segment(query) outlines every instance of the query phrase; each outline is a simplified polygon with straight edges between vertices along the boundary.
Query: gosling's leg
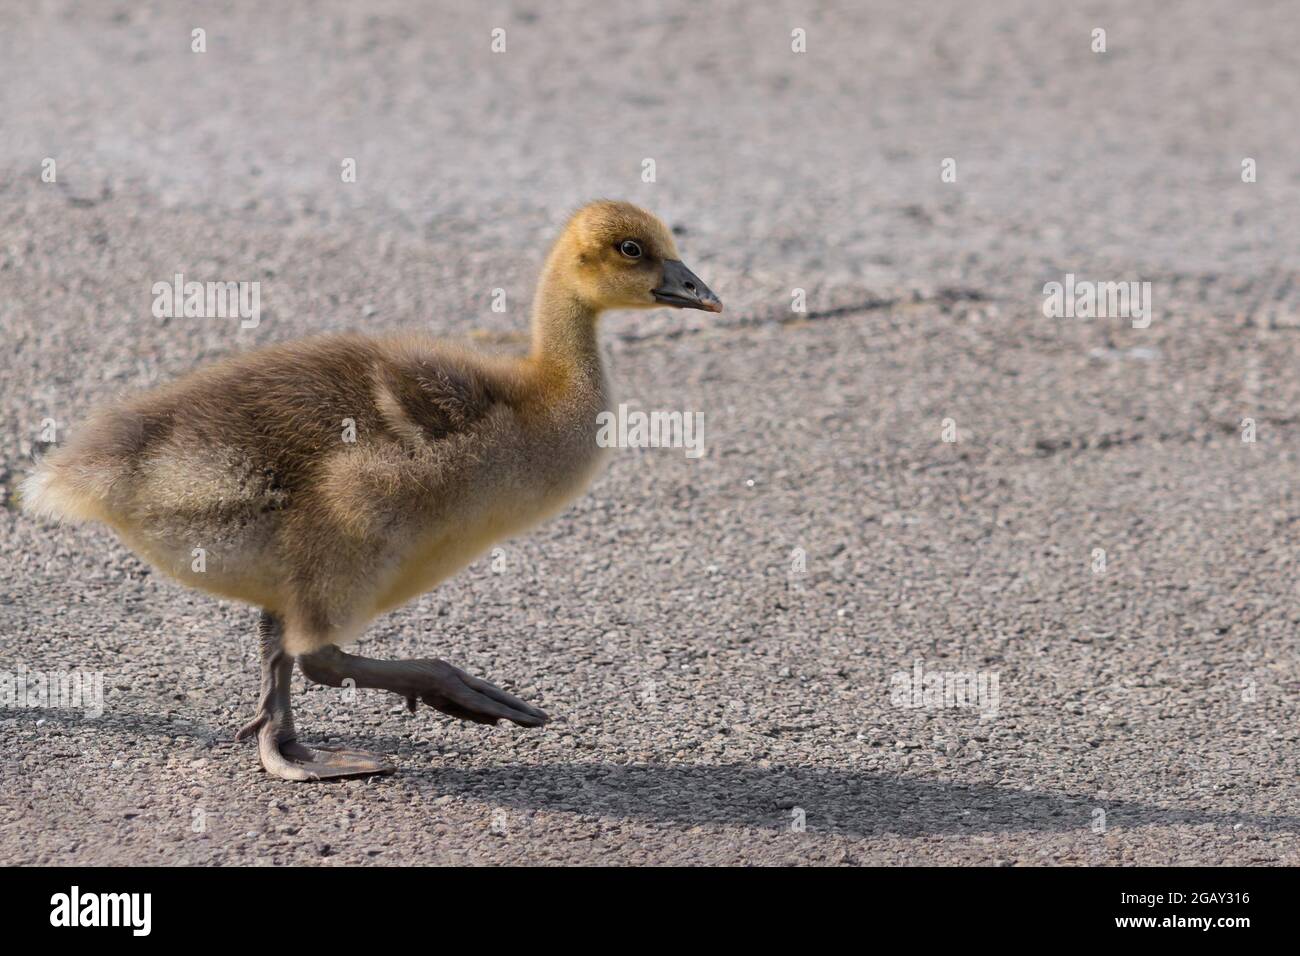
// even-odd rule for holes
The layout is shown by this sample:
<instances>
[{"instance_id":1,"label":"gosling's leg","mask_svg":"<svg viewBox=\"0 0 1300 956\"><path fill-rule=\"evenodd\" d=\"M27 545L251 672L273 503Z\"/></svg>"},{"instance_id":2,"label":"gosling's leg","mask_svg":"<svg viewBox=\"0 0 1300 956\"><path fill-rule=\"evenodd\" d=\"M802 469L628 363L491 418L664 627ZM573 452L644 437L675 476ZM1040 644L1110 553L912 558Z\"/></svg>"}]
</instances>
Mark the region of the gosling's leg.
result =
<instances>
[{"instance_id":1,"label":"gosling's leg","mask_svg":"<svg viewBox=\"0 0 1300 956\"><path fill-rule=\"evenodd\" d=\"M282 649L282 628L279 619L264 611L258 624L261 661L261 699L256 717L237 733L236 741L256 732L261 763L267 772L282 779L300 781L357 776L393 772L394 768L375 755L362 751L326 745L308 746L297 742L290 701L290 686L294 660Z\"/></svg>"},{"instance_id":2,"label":"gosling's leg","mask_svg":"<svg viewBox=\"0 0 1300 956\"><path fill-rule=\"evenodd\" d=\"M338 687L350 678L357 687L385 689L405 697L409 710L415 711L417 699L438 710L458 718L485 724L495 724L502 718L523 726L536 727L548 722L547 714L487 682L471 676L442 660L385 661L347 654L332 645L297 658L305 676L312 681Z\"/></svg>"}]
</instances>

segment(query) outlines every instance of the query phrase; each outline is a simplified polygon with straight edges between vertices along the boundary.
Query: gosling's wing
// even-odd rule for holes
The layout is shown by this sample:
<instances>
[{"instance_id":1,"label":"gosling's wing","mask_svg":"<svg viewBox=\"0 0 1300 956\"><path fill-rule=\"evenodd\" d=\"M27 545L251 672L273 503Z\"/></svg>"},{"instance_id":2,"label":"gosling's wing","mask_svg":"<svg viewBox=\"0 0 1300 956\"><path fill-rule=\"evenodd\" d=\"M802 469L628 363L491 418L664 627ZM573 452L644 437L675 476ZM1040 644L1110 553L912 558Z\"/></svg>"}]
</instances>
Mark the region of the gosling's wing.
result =
<instances>
[{"instance_id":1,"label":"gosling's wing","mask_svg":"<svg viewBox=\"0 0 1300 956\"><path fill-rule=\"evenodd\" d=\"M321 457L308 507L319 525L341 528L352 541L380 541L424 515L436 512L460 495L469 494L499 466L507 466L518 450L521 379L517 366L422 338L381 341L371 377L371 404L359 424L355 442Z\"/></svg>"},{"instance_id":2,"label":"gosling's wing","mask_svg":"<svg viewBox=\"0 0 1300 956\"><path fill-rule=\"evenodd\" d=\"M384 343L383 354L375 369L375 407L382 423L401 441L421 447L471 433L493 413L509 401L511 390L499 367L492 361L447 345L440 346L427 340L405 339Z\"/></svg>"}]
</instances>

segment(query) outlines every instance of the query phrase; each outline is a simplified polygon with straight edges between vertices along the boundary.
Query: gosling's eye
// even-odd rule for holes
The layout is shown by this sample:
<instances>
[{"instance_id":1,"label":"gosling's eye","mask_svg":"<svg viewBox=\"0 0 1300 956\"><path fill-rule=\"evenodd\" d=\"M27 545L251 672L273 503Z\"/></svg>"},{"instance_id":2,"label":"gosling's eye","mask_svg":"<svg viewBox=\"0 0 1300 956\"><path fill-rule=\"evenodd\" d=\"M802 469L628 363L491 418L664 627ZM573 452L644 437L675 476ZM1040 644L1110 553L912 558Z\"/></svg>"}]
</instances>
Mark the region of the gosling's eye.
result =
<instances>
[{"instance_id":1,"label":"gosling's eye","mask_svg":"<svg viewBox=\"0 0 1300 956\"><path fill-rule=\"evenodd\" d=\"M631 259L639 259L642 255L642 249L638 243L629 239L621 242L618 247L620 252L625 256Z\"/></svg>"}]
</instances>

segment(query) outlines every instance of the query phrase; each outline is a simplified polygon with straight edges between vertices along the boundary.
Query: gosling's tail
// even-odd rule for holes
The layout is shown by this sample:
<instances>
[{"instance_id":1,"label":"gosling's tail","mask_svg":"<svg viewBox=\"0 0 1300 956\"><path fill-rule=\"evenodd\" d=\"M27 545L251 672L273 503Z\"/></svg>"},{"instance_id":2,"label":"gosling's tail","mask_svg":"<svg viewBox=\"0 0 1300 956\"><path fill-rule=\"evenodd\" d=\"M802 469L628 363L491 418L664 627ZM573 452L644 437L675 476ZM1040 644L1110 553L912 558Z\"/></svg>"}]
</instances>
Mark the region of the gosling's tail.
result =
<instances>
[{"instance_id":1,"label":"gosling's tail","mask_svg":"<svg viewBox=\"0 0 1300 956\"><path fill-rule=\"evenodd\" d=\"M57 459L47 458L39 463L35 472L22 481L19 488L19 504L23 511L39 519L78 522L99 519L102 515L102 509L97 501L83 488L71 480L65 469L60 468Z\"/></svg>"},{"instance_id":2,"label":"gosling's tail","mask_svg":"<svg viewBox=\"0 0 1300 956\"><path fill-rule=\"evenodd\" d=\"M18 491L18 503L21 509L28 514L38 518L49 519L57 517L56 510L52 503L48 490L52 475L38 465L38 469L21 482Z\"/></svg>"}]
</instances>

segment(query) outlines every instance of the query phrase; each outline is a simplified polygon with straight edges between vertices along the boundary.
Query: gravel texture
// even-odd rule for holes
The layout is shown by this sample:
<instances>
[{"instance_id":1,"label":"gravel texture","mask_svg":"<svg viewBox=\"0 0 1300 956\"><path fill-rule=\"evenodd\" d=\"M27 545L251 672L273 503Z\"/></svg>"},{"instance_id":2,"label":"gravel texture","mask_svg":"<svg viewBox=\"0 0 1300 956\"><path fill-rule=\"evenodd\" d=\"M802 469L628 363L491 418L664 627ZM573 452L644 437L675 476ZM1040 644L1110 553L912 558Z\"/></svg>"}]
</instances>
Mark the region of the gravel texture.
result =
<instances>
[{"instance_id":1,"label":"gravel texture","mask_svg":"<svg viewBox=\"0 0 1300 956\"><path fill-rule=\"evenodd\" d=\"M63 707L0 708L0 863L456 863L1295 864L1300 861L1297 448L1300 441L1300 125L1295 122L1300 16L1294 3L1006 3L424 4L419 3L12 3L0 38L0 483L9 490L28 470L46 418L67 435L95 404L233 352L321 331L420 328L518 349L534 275L566 211L597 195L639 201L674 225L687 262L725 300L726 313L610 314L603 325L619 397L645 408L703 411L707 454L696 461L673 449L621 449L590 492L559 518L372 627L361 653L444 657L541 705L556 718L544 731L466 726L380 693L302 686L295 699L303 735L387 752L401 768L395 777L328 785L277 783L232 736L257 703L253 610L188 591L150 571L101 527L49 527L0 507L0 670L101 672L104 714ZM180 271L190 279L261 282L262 322L153 317L151 285ZM1065 276L1152 282L1153 320L1044 318L1042 285ZM915 664L997 680L997 707L900 706L891 688ZM192 28L207 30L207 53L190 52ZM790 52L793 28L807 30L807 53ZM344 158L357 159L358 182L340 181ZM506 28L506 53L490 52L493 28ZM1107 53L1089 49L1095 27L1107 29ZM43 158L57 160L57 183L41 182ZM1244 157L1257 160L1258 182L1241 182Z\"/></svg>"}]
</instances>

